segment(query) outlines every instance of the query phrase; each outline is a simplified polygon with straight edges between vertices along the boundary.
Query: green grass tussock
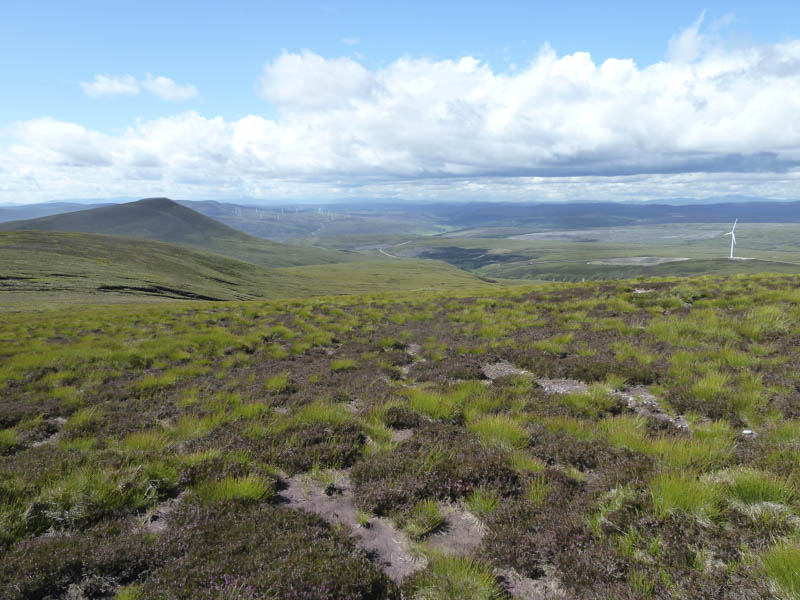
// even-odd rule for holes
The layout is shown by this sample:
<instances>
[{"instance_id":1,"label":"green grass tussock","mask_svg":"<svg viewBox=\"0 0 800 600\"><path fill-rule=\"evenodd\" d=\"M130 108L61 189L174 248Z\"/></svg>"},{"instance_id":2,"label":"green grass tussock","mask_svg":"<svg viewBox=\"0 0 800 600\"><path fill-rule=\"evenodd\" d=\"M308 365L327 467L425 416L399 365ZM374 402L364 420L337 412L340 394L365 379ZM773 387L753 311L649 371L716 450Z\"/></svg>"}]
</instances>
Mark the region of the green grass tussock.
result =
<instances>
[{"instance_id":1,"label":"green grass tussock","mask_svg":"<svg viewBox=\"0 0 800 600\"><path fill-rule=\"evenodd\" d=\"M787 600L797 600L800 596L800 548L793 544L787 543L778 543L761 555L761 561L766 574L773 584L780 598Z\"/></svg>"},{"instance_id":2,"label":"green grass tussock","mask_svg":"<svg viewBox=\"0 0 800 600\"><path fill-rule=\"evenodd\" d=\"M410 514L405 520L403 529L411 538L416 540L420 539L434 531L444 523L445 518L441 510L435 500L428 499L420 502L413 508Z\"/></svg>"},{"instance_id":3,"label":"green grass tussock","mask_svg":"<svg viewBox=\"0 0 800 600\"><path fill-rule=\"evenodd\" d=\"M501 600L503 594L498 585L494 571L490 566L468 557L442 555L434 558L422 572L411 577L409 582L403 586L407 597L417 600Z\"/></svg>"},{"instance_id":4,"label":"green grass tussock","mask_svg":"<svg viewBox=\"0 0 800 600\"><path fill-rule=\"evenodd\" d=\"M667 473L657 477L651 484L650 488L654 509L657 516L663 519L674 513L683 513L694 517L702 521L711 521L721 516L723 493L719 485L711 482L705 482L690 474L682 473Z\"/></svg>"},{"instance_id":5,"label":"green grass tussock","mask_svg":"<svg viewBox=\"0 0 800 600\"><path fill-rule=\"evenodd\" d=\"M231 500L250 502L268 501L274 494L274 486L270 481L256 474L250 474L241 477L230 476L218 481L206 481L195 486L195 491L200 499L205 502L213 502Z\"/></svg>"}]
</instances>

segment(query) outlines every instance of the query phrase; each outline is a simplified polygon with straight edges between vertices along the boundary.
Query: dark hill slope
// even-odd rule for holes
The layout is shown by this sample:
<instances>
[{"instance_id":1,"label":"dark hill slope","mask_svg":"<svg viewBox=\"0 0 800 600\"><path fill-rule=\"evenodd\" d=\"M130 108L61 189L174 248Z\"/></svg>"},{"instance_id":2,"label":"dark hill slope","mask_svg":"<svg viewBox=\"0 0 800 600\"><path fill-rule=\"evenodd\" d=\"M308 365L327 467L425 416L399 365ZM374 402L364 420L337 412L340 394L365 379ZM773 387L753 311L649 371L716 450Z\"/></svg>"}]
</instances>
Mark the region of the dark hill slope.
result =
<instances>
[{"instance_id":1,"label":"dark hill slope","mask_svg":"<svg viewBox=\"0 0 800 600\"><path fill-rule=\"evenodd\" d=\"M152 198L132 202L20 221L0 223L0 231L25 230L55 231L104 234L139 238L189 246L270 267L283 267L344 262L360 258L344 253L313 248L299 248L252 237L166 198Z\"/></svg>"},{"instance_id":2,"label":"dark hill slope","mask_svg":"<svg viewBox=\"0 0 800 600\"><path fill-rule=\"evenodd\" d=\"M188 299L199 300L240 300L336 294L352 294L419 289L479 289L488 285L475 276L438 261L398 260L356 262L288 268L268 268L232 258L187 247L136 238L71 232L14 231L0 233L0 311L36 308L79 303Z\"/></svg>"}]
</instances>

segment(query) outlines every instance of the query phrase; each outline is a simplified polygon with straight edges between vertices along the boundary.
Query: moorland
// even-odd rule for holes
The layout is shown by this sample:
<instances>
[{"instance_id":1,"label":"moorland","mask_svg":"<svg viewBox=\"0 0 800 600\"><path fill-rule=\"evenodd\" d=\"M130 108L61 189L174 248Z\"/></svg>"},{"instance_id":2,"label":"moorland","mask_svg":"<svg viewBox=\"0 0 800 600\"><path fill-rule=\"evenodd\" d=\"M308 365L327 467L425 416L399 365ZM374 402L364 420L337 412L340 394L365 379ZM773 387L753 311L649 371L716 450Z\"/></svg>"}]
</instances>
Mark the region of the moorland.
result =
<instances>
[{"instance_id":1,"label":"moorland","mask_svg":"<svg viewBox=\"0 0 800 600\"><path fill-rule=\"evenodd\" d=\"M175 239L141 239L126 230L44 231L14 226L0 236L2 319L0 323L0 598L32 598L344 598L487 599L516 598L800 598L800 277L789 262L718 261L723 274L651 276L656 268L700 262L700 258L645 266L639 278L615 271L602 281L562 283L475 276L529 258L483 265L474 251L463 268L421 256L434 248L480 249L492 239L518 256L550 244L576 265L621 256L697 257L717 239L713 222L688 228L697 241L659 242L659 253L644 254L635 242L594 241L594 252L563 240L455 237L409 242L409 232L372 234L377 240L315 237L314 248L270 243L269 249L304 264L257 264L217 249L213 253ZM763 252L793 253L790 227L781 238L764 224ZM256 247L262 240L247 237L230 245Z\"/></svg>"}]
</instances>

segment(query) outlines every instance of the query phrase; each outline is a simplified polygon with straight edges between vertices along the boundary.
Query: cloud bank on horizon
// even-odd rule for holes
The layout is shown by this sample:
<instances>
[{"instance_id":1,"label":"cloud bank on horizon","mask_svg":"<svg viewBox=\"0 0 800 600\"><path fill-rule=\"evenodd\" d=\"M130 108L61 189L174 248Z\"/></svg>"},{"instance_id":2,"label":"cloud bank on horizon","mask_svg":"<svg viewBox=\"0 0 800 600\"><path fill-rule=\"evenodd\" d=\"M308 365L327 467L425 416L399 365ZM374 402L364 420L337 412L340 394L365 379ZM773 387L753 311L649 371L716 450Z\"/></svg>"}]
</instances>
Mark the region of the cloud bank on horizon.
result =
<instances>
[{"instance_id":1,"label":"cloud bank on horizon","mask_svg":"<svg viewBox=\"0 0 800 600\"><path fill-rule=\"evenodd\" d=\"M500 72L471 56L450 60L402 57L372 71L350 57L325 58L311 51L285 52L265 64L255 87L257 94L277 110L274 118L253 114L232 120L191 111L149 121L135 121L122 132L106 133L45 117L13 124L8 133L12 143L0 150L0 200L164 194L185 198L247 197L286 200L386 197L444 199L617 200L728 194L758 195L780 199L796 198L800 176L800 39L765 45L724 46L702 30L702 16L670 40L666 60L642 68L629 59L610 58L598 64L585 52L560 56L546 44L528 64ZM147 74L145 79L99 75L82 87L91 97L149 93L177 102L198 94L194 86Z\"/></svg>"}]
</instances>

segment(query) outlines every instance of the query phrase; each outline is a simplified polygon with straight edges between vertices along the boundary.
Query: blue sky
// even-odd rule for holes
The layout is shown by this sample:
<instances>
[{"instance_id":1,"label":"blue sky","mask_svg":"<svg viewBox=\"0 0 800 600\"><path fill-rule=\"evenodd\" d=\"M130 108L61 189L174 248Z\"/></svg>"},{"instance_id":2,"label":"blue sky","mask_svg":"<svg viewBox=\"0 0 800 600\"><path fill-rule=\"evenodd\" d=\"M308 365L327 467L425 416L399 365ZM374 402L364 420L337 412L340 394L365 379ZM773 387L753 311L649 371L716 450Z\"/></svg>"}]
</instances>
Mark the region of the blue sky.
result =
<instances>
[{"instance_id":1,"label":"blue sky","mask_svg":"<svg viewBox=\"0 0 800 600\"><path fill-rule=\"evenodd\" d=\"M248 197L278 200L354 197L571 199L620 195L620 199L712 194L726 172L720 192L790 197L796 194L794 120L778 132L766 113L761 132L748 132L748 143L730 145L725 108L760 111L770 104L757 70L778 73L774 94L790 92L800 73L795 43L800 12L792 2L665 3L439 2L21 2L5 1L0 22L0 68L4 81L0 112L0 201L21 202L69 197L138 196L157 191L180 197ZM687 64L698 73L680 94L697 94L697 112L672 115L698 122L695 134L671 144L681 133L661 131L655 143L640 141L650 127L661 130L663 123L647 123L614 139L623 105L586 118L587 138L558 126L559 119L580 120L600 99L577 106L577 99L611 84L598 98L625 97L630 74L610 75L611 62L599 84L588 84L568 97L554 78L565 77L578 86L591 79L585 57L588 52L597 73L608 60L632 59L643 103L653 95L655 77L686 80ZM727 88L710 89L722 60L728 77L747 71L754 84L731 100ZM440 132L436 139L427 140L424 131L406 134L434 105L439 116L427 129ZM543 51L555 65L555 75L522 77L542 60ZM458 120L474 125L475 148L464 150ZM675 65L671 75L645 69L661 63ZM536 126L517 136L544 113L553 127ZM385 116L383 136L374 135L379 112ZM502 108L497 102L518 92L520 99ZM574 109L551 115L554 101ZM326 153L301 148L303 135L314 149L325 145ZM436 143L452 134L452 152ZM187 155L180 164L170 160L169 152ZM708 123L708 106L722 111ZM430 87L431 96L416 93L421 85ZM649 120L659 108L655 105L644 113ZM754 51L760 58L741 67ZM778 107L790 115L795 104ZM341 120L355 123L343 130Z\"/></svg>"}]
</instances>

